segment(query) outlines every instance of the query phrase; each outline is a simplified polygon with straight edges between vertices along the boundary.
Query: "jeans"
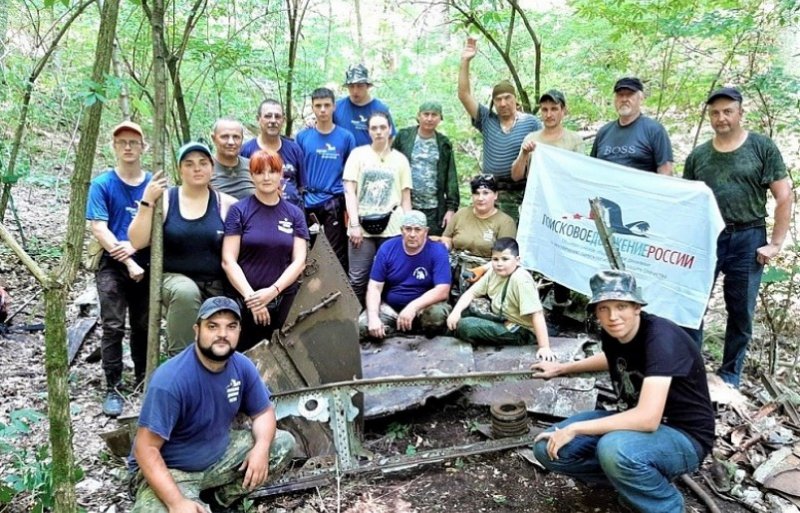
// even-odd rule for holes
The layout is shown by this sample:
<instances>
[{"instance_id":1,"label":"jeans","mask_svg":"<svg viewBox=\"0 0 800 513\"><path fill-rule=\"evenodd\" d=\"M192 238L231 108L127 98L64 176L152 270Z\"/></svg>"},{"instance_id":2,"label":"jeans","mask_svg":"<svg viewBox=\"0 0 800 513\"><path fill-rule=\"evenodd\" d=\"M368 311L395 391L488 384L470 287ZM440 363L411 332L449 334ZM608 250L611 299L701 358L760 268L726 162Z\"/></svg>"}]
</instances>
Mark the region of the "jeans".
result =
<instances>
[{"instance_id":1,"label":"jeans","mask_svg":"<svg viewBox=\"0 0 800 513\"><path fill-rule=\"evenodd\" d=\"M166 322L167 344L167 353L170 357L175 355L195 340L194 328L201 303L210 297L225 295L224 282L220 280L197 282L183 274L175 273L164 273L162 284L162 302Z\"/></svg>"},{"instance_id":2,"label":"jeans","mask_svg":"<svg viewBox=\"0 0 800 513\"><path fill-rule=\"evenodd\" d=\"M129 316L131 329L130 336L131 357L133 361L136 378L144 377L146 370L149 288L149 274L145 275L138 283L130 278L126 266L107 255L103 255L99 268L95 275L102 327L101 349L102 365L108 388L114 388L121 382L123 368L123 349L122 344L125 333L126 312Z\"/></svg>"},{"instance_id":3,"label":"jeans","mask_svg":"<svg viewBox=\"0 0 800 513\"><path fill-rule=\"evenodd\" d=\"M687 435L662 423L654 433L623 430L610 432L600 436L579 435L559 450L558 460L551 460L547 453L547 440L538 441L533 447L536 459L550 471L561 473L593 485L612 485L629 505L644 513L680 513L684 511L684 498L670 480L697 469L700 462L694 445ZM575 422L597 419L616 414L612 412L596 410L579 413L551 427L548 431L564 427Z\"/></svg>"},{"instance_id":4,"label":"jeans","mask_svg":"<svg viewBox=\"0 0 800 513\"><path fill-rule=\"evenodd\" d=\"M365 303L365 296L371 270L375 255L382 243L390 239L385 237L364 237L358 249L351 243L349 243L349 281L354 292L362 305Z\"/></svg>"},{"instance_id":5,"label":"jeans","mask_svg":"<svg viewBox=\"0 0 800 513\"><path fill-rule=\"evenodd\" d=\"M738 388L748 346L751 339L754 315L763 268L756 258L757 249L766 244L766 227L760 226L732 232L723 231L718 238L717 251L717 263L714 276L715 282L721 271L723 275L723 292L727 315L723 359L717 373L723 381ZM700 347L702 343L703 335L702 326L697 330L685 329Z\"/></svg>"}]
</instances>

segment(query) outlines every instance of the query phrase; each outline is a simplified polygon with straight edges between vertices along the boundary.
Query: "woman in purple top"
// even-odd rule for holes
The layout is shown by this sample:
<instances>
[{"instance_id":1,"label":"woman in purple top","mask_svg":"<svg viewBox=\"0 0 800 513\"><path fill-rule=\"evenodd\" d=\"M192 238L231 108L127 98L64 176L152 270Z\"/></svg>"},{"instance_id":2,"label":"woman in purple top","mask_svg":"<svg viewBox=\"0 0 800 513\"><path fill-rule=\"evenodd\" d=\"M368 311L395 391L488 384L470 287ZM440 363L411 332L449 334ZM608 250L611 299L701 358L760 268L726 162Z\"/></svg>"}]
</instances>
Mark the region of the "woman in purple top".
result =
<instances>
[{"instance_id":1,"label":"woman in purple top","mask_svg":"<svg viewBox=\"0 0 800 513\"><path fill-rule=\"evenodd\" d=\"M303 213L300 209L282 198L281 189L283 162L278 154L270 151L258 151L250 157L250 172L255 188L255 194L236 203L232 206L225 220L222 256L224 269L230 282L240 295L242 304L250 311L243 314L242 331L238 349L243 352L264 339L270 339L274 330L280 328L285 321L297 290L297 280L305 266L309 234Z\"/></svg>"}]
</instances>

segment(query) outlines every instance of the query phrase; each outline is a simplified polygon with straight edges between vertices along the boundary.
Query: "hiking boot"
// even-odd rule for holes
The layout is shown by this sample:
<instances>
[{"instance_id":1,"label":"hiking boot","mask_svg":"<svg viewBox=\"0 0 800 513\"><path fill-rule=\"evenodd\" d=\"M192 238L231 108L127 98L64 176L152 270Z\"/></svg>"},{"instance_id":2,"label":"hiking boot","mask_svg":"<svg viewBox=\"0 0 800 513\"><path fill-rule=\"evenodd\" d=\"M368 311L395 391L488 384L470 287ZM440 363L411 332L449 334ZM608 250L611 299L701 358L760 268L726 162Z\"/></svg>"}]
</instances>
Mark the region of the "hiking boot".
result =
<instances>
[{"instance_id":1,"label":"hiking boot","mask_svg":"<svg viewBox=\"0 0 800 513\"><path fill-rule=\"evenodd\" d=\"M112 418L115 418L121 415L124 405L124 400L117 390L115 388L108 391L102 406L102 410L105 415Z\"/></svg>"}]
</instances>

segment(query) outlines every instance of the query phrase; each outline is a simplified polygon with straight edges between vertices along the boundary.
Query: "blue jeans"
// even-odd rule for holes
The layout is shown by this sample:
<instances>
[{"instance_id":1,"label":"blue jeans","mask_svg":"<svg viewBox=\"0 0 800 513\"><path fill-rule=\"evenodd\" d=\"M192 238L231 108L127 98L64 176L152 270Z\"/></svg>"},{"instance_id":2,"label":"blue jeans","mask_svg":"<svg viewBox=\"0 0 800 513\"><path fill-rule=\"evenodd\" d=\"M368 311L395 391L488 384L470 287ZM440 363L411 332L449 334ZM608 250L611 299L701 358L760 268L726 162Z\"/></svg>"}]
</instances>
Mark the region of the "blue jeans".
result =
<instances>
[{"instance_id":1,"label":"blue jeans","mask_svg":"<svg viewBox=\"0 0 800 513\"><path fill-rule=\"evenodd\" d=\"M754 315L763 268L756 258L757 249L766 244L766 228L762 226L731 232L723 231L718 238L717 253L717 263L714 276L715 283L720 272L723 273L723 292L727 315L723 359L717 373L723 381L738 388L748 346L751 339ZM700 347L702 345L703 331L702 325L698 330L684 328Z\"/></svg>"},{"instance_id":2,"label":"blue jeans","mask_svg":"<svg viewBox=\"0 0 800 513\"><path fill-rule=\"evenodd\" d=\"M670 481L678 476L696 470L700 463L693 442L682 432L663 424L653 433L623 430L610 432L601 436L579 435L559 450L558 460L551 460L547 453L547 440L539 441L533 447L535 456L539 462L549 470L567 475L592 485L612 485L629 505L640 511L650 513L681 513L684 509L684 500L682 495ZM597 410L579 413L551 427L548 431L564 427L574 422L598 419L617 413Z\"/></svg>"}]
</instances>

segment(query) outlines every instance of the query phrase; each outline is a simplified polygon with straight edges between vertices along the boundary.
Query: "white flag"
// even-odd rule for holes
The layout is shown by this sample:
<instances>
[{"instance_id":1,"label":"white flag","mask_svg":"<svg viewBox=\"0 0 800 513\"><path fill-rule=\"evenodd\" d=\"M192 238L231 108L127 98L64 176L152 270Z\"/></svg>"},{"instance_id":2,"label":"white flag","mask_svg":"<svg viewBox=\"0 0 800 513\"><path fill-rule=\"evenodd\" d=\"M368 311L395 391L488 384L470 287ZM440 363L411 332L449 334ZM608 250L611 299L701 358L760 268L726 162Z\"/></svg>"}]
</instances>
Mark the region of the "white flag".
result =
<instances>
[{"instance_id":1,"label":"white flag","mask_svg":"<svg viewBox=\"0 0 800 513\"><path fill-rule=\"evenodd\" d=\"M634 274L641 289L649 312L668 318L680 325L695 328L699 327L713 286L717 238L724 225L714 195L704 183L640 171L538 143L531 160L531 169L523 202L517 236L524 265L571 289L590 296L589 280L597 271L611 268L591 214L590 199L599 198L603 217L626 270Z\"/></svg>"}]
</instances>

